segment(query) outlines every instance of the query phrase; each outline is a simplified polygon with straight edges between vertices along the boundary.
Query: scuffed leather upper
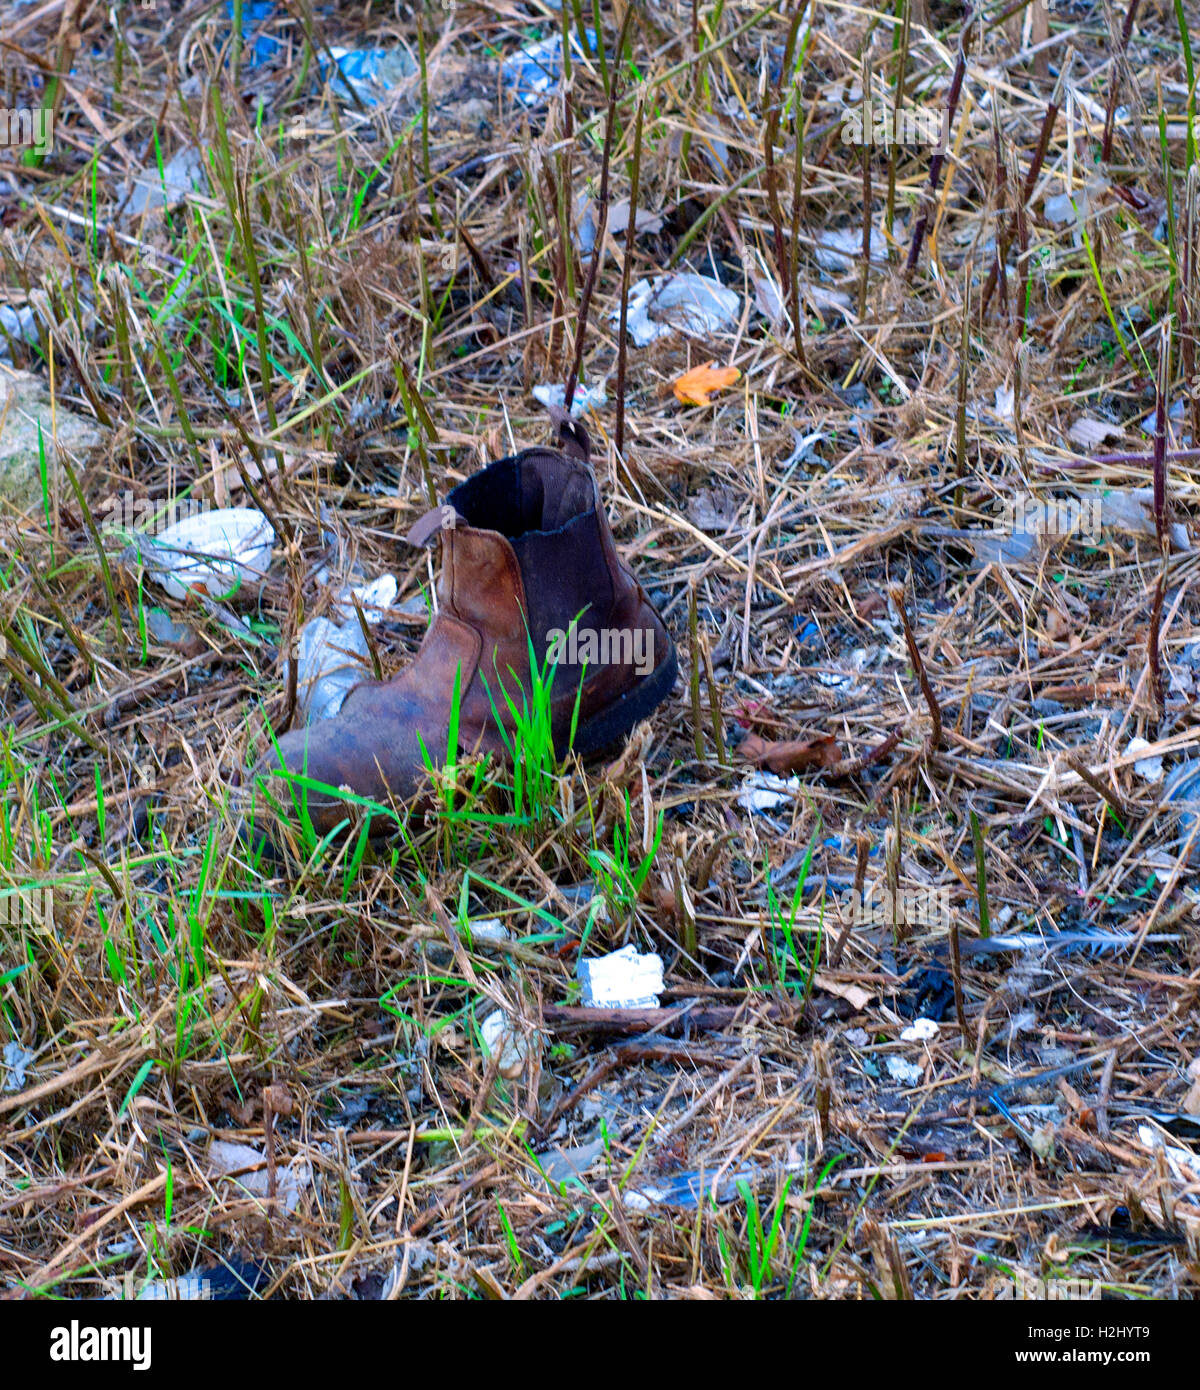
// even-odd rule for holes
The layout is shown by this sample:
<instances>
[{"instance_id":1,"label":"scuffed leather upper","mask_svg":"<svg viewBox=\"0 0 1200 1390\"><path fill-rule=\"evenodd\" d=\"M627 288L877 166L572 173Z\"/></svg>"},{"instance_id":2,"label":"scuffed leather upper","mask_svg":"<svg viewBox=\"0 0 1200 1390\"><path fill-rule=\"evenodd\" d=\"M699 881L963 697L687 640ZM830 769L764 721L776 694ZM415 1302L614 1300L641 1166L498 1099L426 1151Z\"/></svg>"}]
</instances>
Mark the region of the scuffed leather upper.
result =
<instances>
[{"instance_id":1,"label":"scuffed leather upper","mask_svg":"<svg viewBox=\"0 0 1200 1390\"><path fill-rule=\"evenodd\" d=\"M619 562L591 468L553 449L533 448L491 464L455 488L446 499L460 520L441 532L442 566L437 587L438 612L414 660L386 682L368 681L353 688L336 717L290 732L278 741L285 769L381 802L412 797L426 777L420 739L436 764L443 764L456 672L462 667L458 754L476 751L504 752L491 699L512 726L501 693L502 685L520 706L530 687L529 640L540 664L546 657L548 630L567 630L575 619L591 627L643 627L650 630L656 651L669 649L667 632L636 581ZM580 701L581 724L636 681L632 668L609 664L589 670ZM553 708L556 733L565 735L578 696L580 668L560 663L555 672ZM308 790L308 809L318 833L325 833L348 813L341 799ZM256 772L279 772L279 763L272 749Z\"/></svg>"}]
</instances>

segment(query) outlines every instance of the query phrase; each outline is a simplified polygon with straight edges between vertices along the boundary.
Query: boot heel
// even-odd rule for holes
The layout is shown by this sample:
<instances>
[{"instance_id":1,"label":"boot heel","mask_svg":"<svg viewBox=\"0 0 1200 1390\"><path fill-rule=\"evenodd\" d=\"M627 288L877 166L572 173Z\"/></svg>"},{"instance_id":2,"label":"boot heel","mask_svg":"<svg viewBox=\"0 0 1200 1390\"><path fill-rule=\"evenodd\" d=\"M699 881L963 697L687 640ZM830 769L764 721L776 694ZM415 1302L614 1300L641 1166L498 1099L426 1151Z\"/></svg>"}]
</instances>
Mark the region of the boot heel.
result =
<instances>
[{"instance_id":1,"label":"boot heel","mask_svg":"<svg viewBox=\"0 0 1200 1390\"><path fill-rule=\"evenodd\" d=\"M665 660L648 675L644 677L602 712L577 729L573 751L585 757L602 751L617 743L640 721L649 716L670 693L676 681L678 669L673 643ZM567 750L565 740L557 744L557 751L561 757Z\"/></svg>"}]
</instances>

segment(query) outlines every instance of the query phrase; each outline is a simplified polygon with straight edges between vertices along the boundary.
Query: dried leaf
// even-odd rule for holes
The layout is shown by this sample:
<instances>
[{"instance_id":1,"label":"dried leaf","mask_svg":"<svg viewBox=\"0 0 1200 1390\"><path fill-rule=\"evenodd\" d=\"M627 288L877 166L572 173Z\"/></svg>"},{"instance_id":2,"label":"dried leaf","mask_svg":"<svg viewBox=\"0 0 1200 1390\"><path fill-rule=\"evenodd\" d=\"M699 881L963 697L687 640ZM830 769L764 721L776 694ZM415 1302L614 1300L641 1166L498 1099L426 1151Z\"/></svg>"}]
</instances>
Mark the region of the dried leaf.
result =
<instances>
[{"instance_id":1,"label":"dried leaf","mask_svg":"<svg viewBox=\"0 0 1200 1390\"><path fill-rule=\"evenodd\" d=\"M787 776L804 770L835 767L841 760L841 755L834 736L823 736L803 741L768 741L755 734L749 734L740 742L739 751L744 758L781 776Z\"/></svg>"},{"instance_id":2,"label":"dried leaf","mask_svg":"<svg viewBox=\"0 0 1200 1390\"><path fill-rule=\"evenodd\" d=\"M715 363L711 361L685 373L673 383L674 394L681 403L703 406L710 404L711 393L732 385L740 378L740 371L735 367L716 367Z\"/></svg>"},{"instance_id":3,"label":"dried leaf","mask_svg":"<svg viewBox=\"0 0 1200 1390\"><path fill-rule=\"evenodd\" d=\"M690 519L700 530L717 534L727 532L735 521L737 514L737 503L727 489L721 488L713 489L703 488L688 501L687 509Z\"/></svg>"},{"instance_id":4,"label":"dried leaf","mask_svg":"<svg viewBox=\"0 0 1200 1390\"><path fill-rule=\"evenodd\" d=\"M851 1004L860 1013L874 997L873 993L858 985L839 981L819 972L814 975L814 985L825 992L845 1000Z\"/></svg>"},{"instance_id":5,"label":"dried leaf","mask_svg":"<svg viewBox=\"0 0 1200 1390\"><path fill-rule=\"evenodd\" d=\"M1086 416L1082 416L1073 423L1068 432L1070 441L1084 449L1096 448L1103 445L1111 438L1121 438L1124 429L1120 425Z\"/></svg>"}]
</instances>

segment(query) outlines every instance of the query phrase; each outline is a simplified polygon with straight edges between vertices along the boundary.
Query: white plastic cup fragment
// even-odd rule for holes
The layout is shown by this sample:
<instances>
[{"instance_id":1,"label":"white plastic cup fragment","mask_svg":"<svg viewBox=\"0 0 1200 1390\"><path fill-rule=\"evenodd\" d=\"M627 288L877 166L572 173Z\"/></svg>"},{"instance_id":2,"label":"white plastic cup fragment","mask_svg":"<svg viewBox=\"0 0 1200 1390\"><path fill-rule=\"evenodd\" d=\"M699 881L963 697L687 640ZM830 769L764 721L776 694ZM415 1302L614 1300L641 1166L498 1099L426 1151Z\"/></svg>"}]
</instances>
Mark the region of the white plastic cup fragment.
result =
<instances>
[{"instance_id":1,"label":"white plastic cup fragment","mask_svg":"<svg viewBox=\"0 0 1200 1390\"><path fill-rule=\"evenodd\" d=\"M656 953L641 954L630 944L621 949L601 957L581 960L578 966L578 976L582 985L582 1004L587 1007L612 1008L655 1008L659 1006L659 996L664 988L662 958Z\"/></svg>"},{"instance_id":2,"label":"white plastic cup fragment","mask_svg":"<svg viewBox=\"0 0 1200 1390\"><path fill-rule=\"evenodd\" d=\"M196 513L179 520L155 536L142 539L142 558L165 591L175 599L185 599L191 591L218 599L229 599L238 589L260 585L269 568L277 537L263 513L254 508L229 508Z\"/></svg>"},{"instance_id":3,"label":"white plastic cup fragment","mask_svg":"<svg viewBox=\"0 0 1200 1390\"><path fill-rule=\"evenodd\" d=\"M484 1046L489 1058L499 1053L498 1072L505 1079L514 1079L523 1073L529 1055L527 1042L510 1016L503 1009L496 1009L481 1022L480 1030Z\"/></svg>"},{"instance_id":4,"label":"white plastic cup fragment","mask_svg":"<svg viewBox=\"0 0 1200 1390\"><path fill-rule=\"evenodd\" d=\"M350 690L370 676L367 645L357 618L338 626L322 616L305 623L300 633L298 645L297 703L308 723L336 716Z\"/></svg>"}]
</instances>

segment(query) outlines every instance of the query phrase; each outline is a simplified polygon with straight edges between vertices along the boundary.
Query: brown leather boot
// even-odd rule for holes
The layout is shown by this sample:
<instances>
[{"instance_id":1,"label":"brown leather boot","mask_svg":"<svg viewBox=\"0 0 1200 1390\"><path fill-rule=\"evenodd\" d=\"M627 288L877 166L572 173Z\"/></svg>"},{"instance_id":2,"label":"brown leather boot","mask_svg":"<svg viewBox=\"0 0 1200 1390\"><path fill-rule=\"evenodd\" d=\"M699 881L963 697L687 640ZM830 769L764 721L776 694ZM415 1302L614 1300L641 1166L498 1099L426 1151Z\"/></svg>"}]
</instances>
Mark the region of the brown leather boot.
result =
<instances>
[{"instance_id":1,"label":"brown leather boot","mask_svg":"<svg viewBox=\"0 0 1200 1390\"><path fill-rule=\"evenodd\" d=\"M304 794L315 831L324 836L352 812L344 799L309 785L316 782L385 804L412 797L427 777L421 742L436 765L444 762L455 681L460 681L459 750L506 754L495 711L511 734L512 722L503 691L520 707L531 695L530 644L540 669L556 661L552 685L552 726L557 751L566 752L577 699L579 706L573 749L583 755L614 744L669 695L678 673L672 639L641 587L619 560L589 459L589 439L581 426L556 411L561 449L533 448L491 464L451 491L444 506L422 517L408 537L415 545L442 537L442 566L437 588L439 610L413 662L386 682L365 681L350 692L336 717L288 733L278 741L283 770L305 780L289 788L277 777L282 768L273 748L256 770L256 782L285 808Z\"/></svg>"}]
</instances>

